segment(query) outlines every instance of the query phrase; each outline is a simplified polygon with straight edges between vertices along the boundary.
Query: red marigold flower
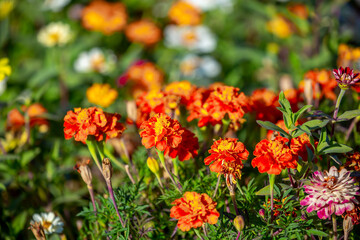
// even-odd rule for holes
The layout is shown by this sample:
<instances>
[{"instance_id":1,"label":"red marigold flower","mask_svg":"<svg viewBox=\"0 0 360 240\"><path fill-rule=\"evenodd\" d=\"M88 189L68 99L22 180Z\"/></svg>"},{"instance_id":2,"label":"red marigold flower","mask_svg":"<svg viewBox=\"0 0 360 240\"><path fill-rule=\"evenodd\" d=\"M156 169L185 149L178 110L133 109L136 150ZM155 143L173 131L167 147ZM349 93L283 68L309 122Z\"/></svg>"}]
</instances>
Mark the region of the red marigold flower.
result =
<instances>
[{"instance_id":1,"label":"red marigold flower","mask_svg":"<svg viewBox=\"0 0 360 240\"><path fill-rule=\"evenodd\" d=\"M256 89L252 94L252 95L249 100L250 107L251 111L256 113L256 119L258 120L269 121L275 123L278 121L282 119L282 113L276 108L280 106L278 102L278 95L274 92L268 89Z\"/></svg>"},{"instance_id":2,"label":"red marigold flower","mask_svg":"<svg viewBox=\"0 0 360 240\"><path fill-rule=\"evenodd\" d=\"M149 119L151 114L156 113L165 113L165 103L164 99L166 94L161 91L154 90L149 92L144 93L136 99L137 113L137 117L136 122L138 127L140 127L143 122Z\"/></svg>"},{"instance_id":3,"label":"red marigold flower","mask_svg":"<svg viewBox=\"0 0 360 240\"><path fill-rule=\"evenodd\" d=\"M243 166L242 160L247 160L249 153L246 149L243 143L234 138L226 138L224 139L220 139L214 142L209 151L210 154L211 155L204 159L204 163L207 165L211 164L210 166L210 170L217 173L222 174L226 177L227 183L230 184L230 175L233 182L241 178L241 170Z\"/></svg>"},{"instance_id":4,"label":"red marigold flower","mask_svg":"<svg viewBox=\"0 0 360 240\"><path fill-rule=\"evenodd\" d=\"M170 217L174 218L179 220L177 224L180 230L184 231L188 231L192 228L196 228L201 227L203 223L216 224L218 219L220 215L216 208L217 203L215 202L205 193L201 194L194 192L185 192L182 198L176 200L171 203L176 205L172 207L170 211Z\"/></svg>"},{"instance_id":5,"label":"red marigold flower","mask_svg":"<svg viewBox=\"0 0 360 240\"><path fill-rule=\"evenodd\" d=\"M30 127L39 126L46 126L46 128L49 124L47 120L42 116L43 114L47 113L47 110L39 103L35 103L27 107L22 105L21 109L24 113L24 115L17 109L14 109L9 112L7 118L7 128L10 129L14 130L18 130L23 126L25 125L25 118L24 116L27 113L30 121Z\"/></svg>"},{"instance_id":6,"label":"red marigold flower","mask_svg":"<svg viewBox=\"0 0 360 240\"><path fill-rule=\"evenodd\" d=\"M169 154L170 157L175 158L177 155L181 161L188 160L192 156L197 156L198 141L194 134L182 127L178 121L170 118L168 115L161 113L152 117L148 120L143 122L140 127L141 130L140 135L142 138L142 143L147 149L154 147L160 151L164 151L164 155Z\"/></svg>"},{"instance_id":7,"label":"red marigold flower","mask_svg":"<svg viewBox=\"0 0 360 240\"><path fill-rule=\"evenodd\" d=\"M308 161L308 155L307 148L311 150L311 152L313 148L310 142L310 140L307 134L305 133L298 137L294 138L291 139L291 142L290 147L294 155L300 156L301 157L303 161Z\"/></svg>"},{"instance_id":8,"label":"red marigold flower","mask_svg":"<svg viewBox=\"0 0 360 240\"><path fill-rule=\"evenodd\" d=\"M104 134L106 135L106 140L110 138L119 137L125 129L124 125L117 121L121 118L120 114L114 114L103 112L102 108L93 107L81 109L82 108L75 108L74 111L68 111L66 116L64 118L64 131L65 139L70 139L74 137L76 141L80 141L84 143L89 135L95 137L95 140L99 141L103 140Z\"/></svg>"},{"instance_id":9,"label":"red marigold flower","mask_svg":"<svg viewBox=\"0 0 360 240\"><path fill-rule=\"evenodd\" d=\"M262 173L267 172L268 174L272 174L279 175L283 169L290 168L297 168L297 157L293 155L292 151L287 145L288 139L280 136L278 136L273 140L263 140L258 143L255 147L255 149L253 153L255 157L252 161L252 167L258 167L259 172Z\"/></svg>"}]
</instances>

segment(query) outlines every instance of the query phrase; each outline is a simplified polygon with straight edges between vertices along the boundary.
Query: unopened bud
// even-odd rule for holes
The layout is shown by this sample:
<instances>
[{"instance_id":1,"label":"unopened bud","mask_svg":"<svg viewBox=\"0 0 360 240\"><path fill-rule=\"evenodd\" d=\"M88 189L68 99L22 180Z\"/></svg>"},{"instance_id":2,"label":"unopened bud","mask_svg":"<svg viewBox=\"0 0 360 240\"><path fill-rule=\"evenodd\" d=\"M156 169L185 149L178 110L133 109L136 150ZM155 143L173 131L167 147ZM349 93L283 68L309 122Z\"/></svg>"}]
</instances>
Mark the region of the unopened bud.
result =
<instances>
[{"instance_id":1,"label":"unopened bud","mask_svg":"<svg viewBox=\"0 0 360 240\"><path fill-rule=\"evenodd\" d=\"M238 215L238 217L237 215L233 221L233 223L238 232L242 231L243 230L245 226L245 222L243 217L240 215Z\"/></svg>"},{"instance_id":2,"label":"unopened bud","mask_svg":"<svg viewBox=\"0 0 360 240\"><path fill-rule=\"evenodd\" d=\"M156 175L159 174L159 165L156 159L152 157L148 157L147 161L147 165L151 171L152 172Z\"/></svg>"},{"instance_id":3,"label":"unopened bud","mask_svg":"<svg viewBox=\"0 0 360 240\"><path fill-rule=\"evenodd\" d=\"M34 223L30 223L30 225L29 229L31 229L31 231L32 231L34 235L37 240L46 240L46 239L45 235L44 230L40 222L32 222Z\"/></svg>"},{"instance_id":4,"label":"unopened bud","mask_svg":"<svg viewBox=\"0 0 360 240\"><path fill-rule=\"evenodd\" d=\"M265 218L265 210L264 209L260 209L259 211L259 215L263 218Z\"/></svg>"},{"instance_id":5,"label":"unopened bud","mask_svg":"<svg viewBox=\"0 0 360 240\"><path fill-rule=\"evenodd\" d=\"M103 175L106 181L110 181L112 176L112 166L110 160L108 158L104 158L102 162L102 167Z\"/></svg>"},{"instance_id":6,"label":"unopened bud","mask_svg":"<svg viewBox=\"0 0 360 240\"><path fill-rule=\"evenodd\" d=\"M86 159L88 160L83 160L75 165L74 168L75 169L79 172L83 180L88 186L91 185L92 179L92 174L90 169L88 165L90 161L90 159Z\"/></svg>"}]
</instances>

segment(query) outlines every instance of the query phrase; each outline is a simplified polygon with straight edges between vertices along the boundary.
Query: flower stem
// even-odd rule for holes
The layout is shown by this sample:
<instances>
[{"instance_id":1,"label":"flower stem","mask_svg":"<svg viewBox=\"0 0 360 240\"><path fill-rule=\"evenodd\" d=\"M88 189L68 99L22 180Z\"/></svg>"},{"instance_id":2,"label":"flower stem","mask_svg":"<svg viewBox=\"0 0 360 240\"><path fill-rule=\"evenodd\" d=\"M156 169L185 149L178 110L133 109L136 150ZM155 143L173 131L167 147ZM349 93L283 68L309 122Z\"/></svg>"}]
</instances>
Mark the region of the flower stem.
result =
<instances>
[{"instance_id":1,"label":"flower stem","mask_svg":"<svg viewBox=\"0 0 360 240\"><path fill-rule=\"evenodd\" d=\"M337 225L335 212L332 216L333 230L333 240L337 240Z\"/></svg>"},{"instance_id":2,"label":"flower stem","mask_svg":"<svg viewBox=\"0 0 360 240\"><path fill-rule=\"evenodd\" d=\"M95 214L96 216L97 212L94 196L94 192L93 189L92 184L91 185L87 185L88 190L90 195L93 207Z\"/></svg>"},{"instance_id":3,"label":"flower stem","mask_svg":"<svg viewBox=\"0 0 360 240\"><path fill-rule=\"evenodd\" d=\"M164 153L163 152L158 150L157 148L156 150L157 152L160 160L164 168L168 174L172 182L177 188L180 193L182 193L182 188L180 182L178 185L175 181L172 175L166 166L164 157Z\"/></svg>"},{"instance_id":4,"label":"flower stem","mask_svg":"<svg viewBox=\"0 0 360 240\"><path fill-rule=\"evenodd\" d=\"M344 95L346 90L342 89L341 90L337 98L337 99L334 112L333 115L332 127L332 131L331 136L333 136L334 135L335 123L337 119L339 109L341 101Z\"/></svg>"},{"instance_id":5,"label":"flower stem","mask_svg":"<svg viewBox=\"0 0 360 240\"><path fill-rule=\"evenodd\" d=\"M236 239L237 240L239 240L241 233L241 231L239 231L237 236Z\"/></svg>"},{"instance_id":6,"label":"flower stem","mask_svg":"<svg viewBox=\"0 0 360 240\"><path fill-rule=\"evenodd\" d=\"M215 198L217 192L220 182L221 178L221 174L219 174L215 189L213 194L212 198Z\"/></svg>"},{"instance_id":7,"label":"flower stem","mask_svg":"<svg viewBox=\"0 0 360 240\"><path fill-rule=\"evenodd\" d=\"M235 191L230 191L230 195L234 206L235 211L237 216L241 214L240 213L237 207L236 199L235 195Z\"/></svg>"},{"instance_id":8,"label":"flower stem","mask_svg":"<svg viewBox=\"0 0 360 240\"><path fill-rule=\"evenodd\" d=\"M124 164L123 164L118 160L117 159L108 149L104 146L103 150L105 155L117 166L122 169L125 169Z\"/></svg>"},{"instance_id":9,"label":"flower stem","mask_svg":"<svg viewBox=\"0 0 360 240\"><path fill-rule=\"evenodd\" d=\"M273 205L274 201L274 189L275 179L276 175L274 174L269 174L270 191L271 201L271 217L270 222L274 221L273 220L273 213L274 203Z\"/></svg>"},{"instance_id":10,"label":"flower stem","mask_svg":"<svg viewBox=\"0 0 360 240\"><path fill-rule=\"evenodd\" d=\"M178 178L179 178L178 169L178 160L175 158L176 159L172 158L173 166L174 175Z\"/></svg>"},{"instance_id":11,"label":"flower stem","mask_svg":"<svg viewBox=\"0 0 360 240\"><path fill-rule=\"evenodd\" d=\"M194 230L196 234L200 239L204 240L204 238L203 238L198 230L199 229L194 229Z\"/></svg>"},{"instance_id":12,"label":"flower stem","mask_svg":"<svg viewBox=\"0 0 360 240\"><path fill-rule=\"evenodd\" d=\"M122 217L121 217L119 212L118 209L115 199L113 190L112 186L111 181L106 181L106 182L110 196L113 202L114 207L121 223L122 227L125 227L124 221L123 221Z\"/></svg>"},{"instance_id":13,"label":"flower stem","mask_svg":"<svg viewBox=\"0 0 360 240\"><path fill-rule=\"evenodd\" d=\"M93 140L86 140L86 143L90 153L97 166L101 173L102 173L102 169L100 165L99 160L97 156L96 149L96 147Z\"/></svg>"}]
</instances>

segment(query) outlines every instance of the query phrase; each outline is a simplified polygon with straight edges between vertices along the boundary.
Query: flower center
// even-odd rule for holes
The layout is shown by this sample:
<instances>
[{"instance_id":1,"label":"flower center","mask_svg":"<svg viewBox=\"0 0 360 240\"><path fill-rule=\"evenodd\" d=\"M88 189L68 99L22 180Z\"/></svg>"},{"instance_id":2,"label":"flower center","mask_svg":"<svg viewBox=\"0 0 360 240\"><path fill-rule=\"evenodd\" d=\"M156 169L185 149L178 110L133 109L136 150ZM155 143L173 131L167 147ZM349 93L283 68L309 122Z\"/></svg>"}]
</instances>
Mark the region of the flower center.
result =
<instances>
[{"instance_id":1,"label":"flower center","mask_svg":"<svg viewBox=\"0 0 360 240\"><path fill-rule=\"evenodd\" d=\"M42 222L42 225L45 230L48 230L52 224L52 222L46 221L46 220Z\"/></svg>"}]
</instances>

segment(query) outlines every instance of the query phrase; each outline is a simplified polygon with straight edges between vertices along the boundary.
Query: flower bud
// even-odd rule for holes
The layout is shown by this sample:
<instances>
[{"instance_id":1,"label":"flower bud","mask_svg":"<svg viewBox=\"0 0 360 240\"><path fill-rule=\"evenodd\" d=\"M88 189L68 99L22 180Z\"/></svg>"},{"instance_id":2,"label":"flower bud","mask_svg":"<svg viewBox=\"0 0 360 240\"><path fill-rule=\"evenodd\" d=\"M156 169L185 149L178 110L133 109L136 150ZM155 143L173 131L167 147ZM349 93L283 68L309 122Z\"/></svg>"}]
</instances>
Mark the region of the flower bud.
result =
<instances>
[{"instance_id":1,"label":"flower bud","mask_svg":"<svg viewBox=\"0 0 360 240\"><path fill-rule=\"evenodd\" d=\"M233 221L233 223L238 232L242 231L243 230L245 226L245 222L243 217L240 215L238 215L238 217L237 215Z\"/></svg>"},{"instance_id":2,"label":"flower bud","mask_svg":"<svg viewBox=\"0 0 360 240\"><path fill-rule=\"evenodd\" d=\"M156 159L152 157L148 157L147 161L147 165L151 171L152 172L156 175L159 174L159 167L158 163Z\"/></svg>"},{"instance_id":3,"label":"flower bud","mask_svg":"<svg viewBox=\"0 0 360 240\"><path fill-rule=\"evenodd\" d=\"M265 218L265 210L264 209L260 209L259 211L259 215L263 218Z\"/></svg>"},{"instance_id":4,"label":"flower bud","mask_svg":"<svg viewBox=\"0 0 360 240\"><path fill-rule=\"evenodd\" d=\"M110 181L112 176L112 166L110 160L108 158L104 158L102 162L102 165L103 175L106 181Z\"/></svg>"},{"instance_id":5,"label":"flower bud","mask_svg":"<svg viewBox=\"0 0 360 240\"><path fill-rule=\"evenodd\" d=\"M75 165L74 168L75 169L79 172L83 180L87 185L91 185L92 179L92 174L90 169L88 165L90 161L90 159L85 160L84 158L83 160Z\"/></svg>"},{"instance_id":6,"label":"flower bud","mask_svg":"<svg viewBox=\"0 0 360 240\"><path fill-rule=\"evenodd\" d=\"M46 239L45 235L44 230L40 222L33 222L35 223L30 223L30 227L29 228L33 233L36 239L37 240L46 240Z\"/></svg>"}]
</instances>

